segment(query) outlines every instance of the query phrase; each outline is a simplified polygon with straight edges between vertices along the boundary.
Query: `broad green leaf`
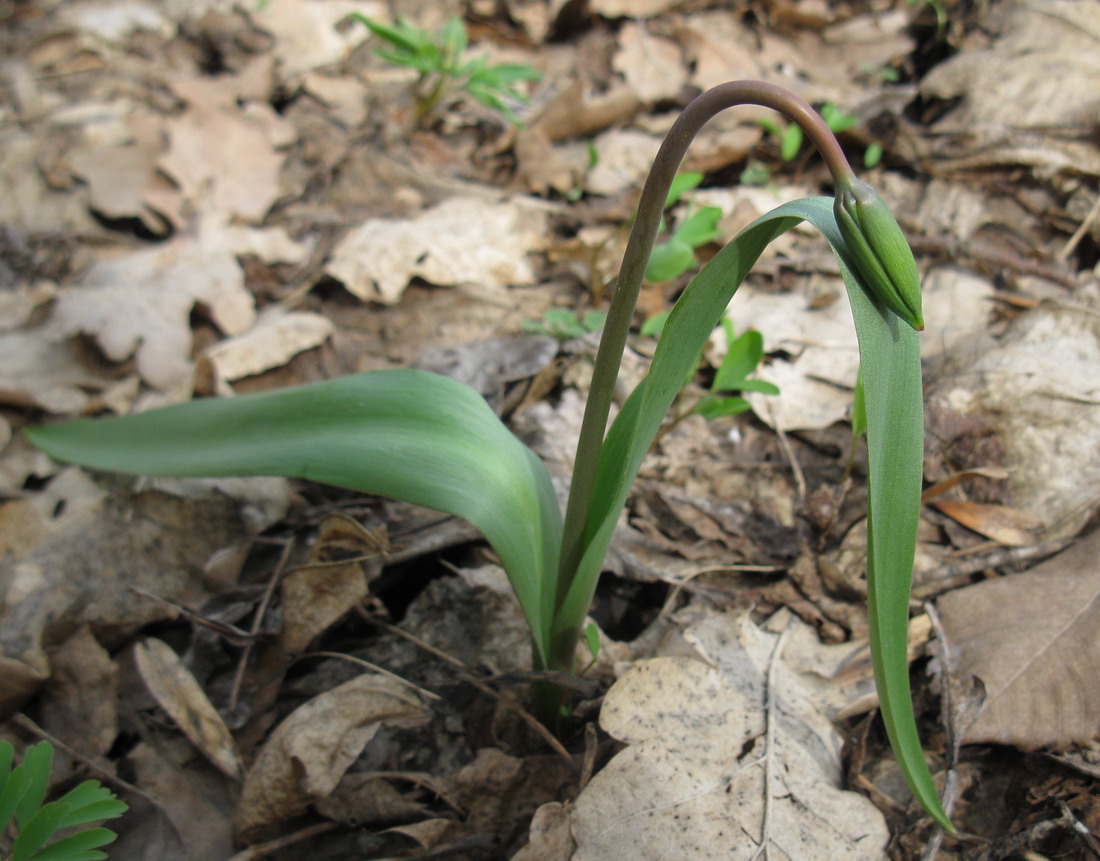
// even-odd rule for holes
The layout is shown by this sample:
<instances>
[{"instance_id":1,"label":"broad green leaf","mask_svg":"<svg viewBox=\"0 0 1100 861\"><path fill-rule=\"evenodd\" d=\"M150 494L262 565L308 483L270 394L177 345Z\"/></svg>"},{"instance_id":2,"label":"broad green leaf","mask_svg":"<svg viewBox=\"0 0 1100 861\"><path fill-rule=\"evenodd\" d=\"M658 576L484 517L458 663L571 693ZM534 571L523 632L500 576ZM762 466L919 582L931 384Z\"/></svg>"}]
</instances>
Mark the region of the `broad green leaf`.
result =
<instances>
[{"instance_id":1,"label":"broad green leaf","mask_svg":"<svg viewBox=\"0 0 1100 861\"><path fill-rule=\"evenodd\" d=\"M729 344L727 351L715 374L712 391L726 391L741 390L749 374L755 371L763 357L763 336L758 330L749 329Z\"/></svg>"},{"instance_id":2,"label":"broad green leaf","mask_svg":"<svg viewBox=\"0 0 1100 861\"><path fill-rule=\"evenodd\" d=\"M681 198L686 192L696 188L702 181L705 175L701 172L693 171L684 171L676 174L671 183L669 189L664 206L665 210L666 209Z\"/></svg>"},{"instance_id":3,"label":"broad green leaf","mask_svg":"<svg viewBox=\"0 0 1100 861\"><path fill-rule=\"evenodd\" d=\"M720 236L717 226L723 214L721 208L714 206L705 206L696 210L686 217L675 231L675 237L686 243L694 249L713 241Z\"/></svg>"},{"instance_id":4,"label":"broad green leaf","mask_svg":"<svg viewBox=\"0 0 1100 861\"><path fill-rule=\"evenodd\" d=\"M694 252L691 246L674 235L669 241L657 244L653 249L646 271L645 277L647 281L658 283L671 280L691 268L695 262Z\"/></svg>"},{"instance_id":5,"label":"broad green leaf","mask_svg":"<svg viewBox=\"0 0 1100 861\"><path fill-rule=\"evenodd\" d=\"M365 373L310 385L228 399L202 400L120 418L86 420L28 431L33 443L60 460L123 473L175 476L278 475L313 480L395 498L463 517L481 530L500 557L534 634L540 665L544 662L561 537L561 516L549 475L541 461L513 436L476 391L452 379L414 369Z\"/></svg>"},{"instance_id":6,"label":"broad green leaf","mask_svg":"<svg viewBox=\"0 0 1100 861\"><path fill-rule=\"evenodd\" d=\"M908 600L919 508L923 450L923 409L917 333L869 295L846 262L847 250L834 218L831 198L816 198L788 203L757 220L722 249L693 280L674 307L664 330L677 336L660 338L649 373L628 399L609 431L602 447L581 562L556 617L552 637L556 641L579 631L616 523L638 470L673 400L736 289L768 243L806 219L821 230L837 254L851 302L863 366L869 457L868 578L872 654L883 716L893 748L914 794L943 827L952 828L942 809L921 750L910 698L907 653Z\"/></svg>"}]
</instances>

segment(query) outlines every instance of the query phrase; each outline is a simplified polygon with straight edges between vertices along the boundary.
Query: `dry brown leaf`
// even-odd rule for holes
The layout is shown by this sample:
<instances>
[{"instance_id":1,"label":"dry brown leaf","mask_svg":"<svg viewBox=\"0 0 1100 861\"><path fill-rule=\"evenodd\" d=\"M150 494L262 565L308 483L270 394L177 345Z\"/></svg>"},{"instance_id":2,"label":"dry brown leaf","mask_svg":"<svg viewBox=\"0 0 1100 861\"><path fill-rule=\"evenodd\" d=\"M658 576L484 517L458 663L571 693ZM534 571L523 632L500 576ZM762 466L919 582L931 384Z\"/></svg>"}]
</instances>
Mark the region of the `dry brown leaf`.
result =
<instances>
[{"instance_id":1,"label":"dry brown leaf","mask_svg":"<svg viewBox=\"0 0 1100 861\"><path fill-rule=\"evenodd\" d=\"M640 187L647 175L660 146L660 140L652 135L634 129L615 129L600 135L593 143L599 157L598 161L585 177L584 184L587 191L600 195L614 195L636 186Z\"/></svg>"},{"instance_id":2,"label":"dry brown leaf","mask_svg":"<svg viewBox=\"0 0 1100 861\"><path fill-rule=\"evenodd\" d=\"M272 306L262 311L252 329L215 344L206 351L206 357L210 360L219 379L223 381L233 381L284 365L299 353L321 345L334 331L334 324L324 316L308 312L289 312L279 306Z\"/></svg>"},{"instance_id":3,"label":"dry brown leaf","mask_svg":"<svg viewBox=\"0 0 1100 861\"><path fill-rule=\"evenodd\" d=\"M176 80L172 87L188 104L188 109L169 124L170 147L159 161L159 166L178 183L185 195L199 211L215 214L226 221L237 218L252 222L260 222L280 194L279 176L285 156L276 150L292 143L297 136L294 127L276 113L264 99L270 86L270 58L260 58L238 76Z\"/></svg>"},{"instance_id":4,"label":"dry brown leaf","mask_svg":"<svg viewBox=\"0 0 1100 861\"><path fill-rule=\"evenodd\" d=\"M692 64L691 83L704 90L731 80L756 80L765 76L753 52L754 37L740 22L737 17L723 10L690 16L684 22L680 29L680 37L684 43L687 61Z\"/></svg>"},{"instance_id":5,"label":"dry brown leaf","mask_svg":"<svg viewBox=\"0 0 1100 861\"><path fill-rule=\"evenodd\" d=\"M1100 436L1100 390L1095 369L1100 365L1100 324L1091 311L1044 305L1017 318L994 345L981 339L968 350L961 344L950 358L949 370L928 395L930 416L941 416L936 432L944 443L951 442L952 428L976 427L980 435L979 462L987 462L985 452L995 451L1009 474L1007 503L1040 516L1050 538L1074 535L1100 503L1100 460L1096 456L1096 441Z\"/></svg>"},{"instance_id":6,"label":"dry brown leaf","mask_svg":"<svg viewBox=\"0 0 1100 861\"><path fill-rule=\"evenodd\" d=\"M970 43L952 57L932 68L919 85L924 96L959 102L936 126L938 131L958 133L965 154L992 163L1021 163L1094 172L1100 163L1093 147L1082 147L1071 139L1082 129L1093 127L1100 104L1100 60L1096 51L1100 22L1100 6L1068 0L1048 0L1040 4L1025 0L1012 0L989 5Z\"/></svg>"},{"instance_id":7,"label":"dry brown leaf","mask_svg":"<svg viewBox=\"0 0 1100 861\"><path fill-rule=\"evenodd\" d=\"M675 858L751 859L758 856L765 841L778 856L792 859L883 858L888 833L880 813L863 796L839 791L841 739L821 705L839 690L818 673L841 656L835 651L810 672L794 670L776 651L779 637L757 629L745 613L705 618L688 628L685 636L702 658L659 658L639 663L616 682L605 698L600 722L613 736L629 744L589 784L577 799L572 828L578 844L575 861ZM809 626L795 623L790 638Z\"/></svg>"},{"instance_id":8,"label":"dry brown leaf","mask_svg":"<svg viewBox=\"0 0 1100 861\"><path fill-rule=\"evenodd\" d=\"M196 304L201 304L221 330L231 336L248 330L256 318L253 297L244 285L244 275L236 258L237 254L259 253L267 262L300 260L306 249L290 240L282 229L246 229L207 220L195 235L178 237L158 247L99 260L88 271L77 286L60 289L50 326L60 336L83 332L94 335L107 357L118 362L135 355L141 377L154 388L171 389L190 375L191 338L190 315Z\"/></svg>"},{"instance_id":9,"label":"dry brown leaf","mask_svg":"<svg viewBox=\"0 0 1100 861\"><path fill-rule=\"evenodd\" d=\"M606 18L621 18L625 17L640 18L650 18L665 12L680 4L684 0L589 0L589 11Z\"/></svg>"},{"instance_id":10,"label":"dry brown leaf","mask_svg":"<svg viewBox=\"0 0 1100 861\"><path fill-rule=\"evenodd\" d=\"M129 119L129 124L133 132L132 139L120 143L114 142L87 145L69 154L68 158L74 173L89 185L91 208L109 219L137 218L153 234L162 236L168 229L167 220L179 225L178 202L172 201L174 194L157 169L157 162L161 155L163 122L160 118L138 114ZM169 204L167 213L162 210Z\"/></svg>"},{"instance_id":11,"label":"dry brown leaf","mask_svg":"<svg viewBox=\"0 0 1100 861\"><path fill-rule=\"evenodd\" d=\"M365 41L368 35L366 28L359 26L339 26L354 11L376 20L389 21L388 7L379 0L270 0L261 6L250 7L250 16L257 25L271 33L275 38L273 52L278 61L280 74L285 78L292 78L320 67L336 64L346 59L355 47Z\"/></svg>"},{"instance_id":12,"label":"dry brown leaf","mask_svg":"<svg viewBox=\"0 0 1100 861\"><path fill-rule=\"evenodd\" d=\"M343 545L349 518L343 515L332 515L322 522L317 541L311 549L309 560L286 576L281 585L281 600L284 622L279 634L280 645L292 653L303 652L312 641L362 601L369 592L369 581L362 560L343 563L334 562L333 550ZM373 556L365 562L372 563L370 580L380 573L379 547L366 547L360 540L359 551Z\"/></svg>"},{"instance_id":13,"label":"dry brown leaf","mask_svg":"<svg viewBox=\"0 0 1100 861\"><path fill-rule=\"evenodd\" d=\"M385 676L366 673L312 699L292 712L274 731L248 770L235 818L235 829L243 840L260 828L302 814L312 801L329 796L365 746L383 726L418 727L430 715L417 696L407 687Z\"/></svg>"},{"instance_id":14,"label":"dry brown leaf","mask_svg":"<svg viewBox=\"0 0 1100 861\"><path fill-rule=\"evenodd\" d=\"M937 500L931 503L938 510L967 528L1007 546L1028 546L1036 543L1038 531L1042 524L1041 519L1029 512L1001 505L985 504L954 500Z\"/></svg>"},{"instance_id":15,"label":"dry brown leaf","mask_svg":"<svg viewBox=\"0 0 1100 861\"><path fill-rule=\"evenodd\" d=\"M627 22L619 32L619 49L612 58L612 67L624 77L627 83L644 103L653 103L678 96L688 77L687 69L682 59L679 45L672 40L649 34L643 26L634 22Z\"/></svg>"},{"instance_id":16,"label":"dry brown leaf","mask_svg":"<svg viewBox=\"0 0 1100 861\"><path fill-rule=\"evenodd\" d=\"M959 729L963 743L1007 743L1027 749L1091 742L1100 734L1100 674L1094 671L1100 661L1100 570L1095 562L1100 551L1100 533L1094 533L1071 548L1027 572L989 580L943 595L937 603L946 636L945 655L948 671L962 683L975 676L984 686L986 696L970 725Z\"/></svg>"},{"instance_id":17,"label":"dry brown leaf","mask_svg":"<svg viewBox=\"0 0 1100 861\"><path fill-rule=\"evenodd\" d=\"M139 822L138 840L127 841L125 834L112 849L111 858L129 861L195 861L229 858L233 852L231 813L233 806L229 782L211 767L196 768L188 760L193 758L193 750L185 739L159 737L154 744L141 742L126 754L126 761L132 766L135 781L156 801L158 807ZM158 845L158 837L172 850L181 842L187 851L165 851L166 847Z\"/></svg>"},{"instance_id":18,"label":"dry brown leaf","mask_svg":"<svg viewBox=\"0 0 1100 861\"><path fill-rule=\"evenodd\" d=\"M48 187L36 163L41 141L36 136L22 130L17 122L0 129L0 223L27 233L66 234L94 236L103 232L88 210L86 197L78 194L59 194Z\"/></svg>"},{"instance_id":19,"label":"dry brown leaf","mask_svg":"<svg viewBox=\"0 0 1100 861\"><path fill-rule=\"evenodd\" d=\"M411 219L370 219L348 233L334 250L327 271L352 293L365 301L397 302L411 279L418 276L436 285L451 286L466 283L492 287L532 285L536 280L529 253L542 247L546 233L546 214L513 201L494 202L472 197L453 197Z\"/></svg>"},{"instance_id":20,"label":"dry brown leaf","mask_svg":"<svg viewBox=\"0 0 1100 861\"><path fill-rule=\"evenodd\" d=\"M20 406L35 406L56 414L79 413L89 404L90 398L86 390L100 388L107 383L93 374L82 359L79 345L75 339L46 327L0 333L0 402Z\"/></svg>"},{"instance_id":21,"label":"dry brown leaf","mask_svg":"<svg viewBox=\"0 0 1100 861\"><path fill-rule=\"evenodd\" d=\"M572 835L570 809L559 802L550 802L539 808L531 821L529 843L513 856L512 861L571 861L576 845Z\"/></svg>"},{"instance_id":22,"label":"dry brown leaf","mask_svg":"<svg viewBox=\"0 0 1100 861\"><path fill-rule=\"evenodd\" d=\"M88 626L81 626L65 643L50 653L51 675L41 695L42 725L47 731L75 747L82 754L93 758L106 756L118 736L119 728L118 705L118 669L107 650L100 645Z\"/></svg>"},{"instance_id":23,"label":"dry brown leaf","mask_svg":"<svg viewBox=\"0 0 1100 861\"><path fill-rule=\"evenodd\" d=\"M228 729L200 686L174 650L161 640L150 638L136 644L134 650L136 664L145 686L157 702L175 722L181 731L204 756L222 772L235 780L240 780L244 774L235 743Z\"/></svg>"}]
</instances>

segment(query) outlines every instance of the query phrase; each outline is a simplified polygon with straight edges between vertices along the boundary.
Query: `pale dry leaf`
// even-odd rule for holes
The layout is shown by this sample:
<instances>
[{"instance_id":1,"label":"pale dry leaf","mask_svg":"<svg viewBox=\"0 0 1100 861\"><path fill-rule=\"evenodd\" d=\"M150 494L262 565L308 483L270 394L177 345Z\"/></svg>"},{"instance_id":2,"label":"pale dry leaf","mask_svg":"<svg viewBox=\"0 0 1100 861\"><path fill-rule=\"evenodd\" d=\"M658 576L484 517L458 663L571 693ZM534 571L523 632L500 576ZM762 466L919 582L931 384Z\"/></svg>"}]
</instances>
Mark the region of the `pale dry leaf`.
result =
<instances>
[{"instance_id":1,"label":"pale dry leaf","mask_svg":"<svg viewBox=\"0 0 1100 861\"><path fill-rule=\"evenodd\" d=\"M108 358L119 362L135 354L139 373L150 386L169 390L188 377L192 368L190 314L199 303L223 332L231 336L247 330L255 320L254 298L244 285L244 275L236 256L252 252L261 242L274 240L267 262L301 257L302 247L288 241L283 230L229 228L216 221L207 220L194 235L181 235L158 247L98 260L85 274L77 286L61 288L49 327L63 336L83 332L94 336Z\"/></svg>"},{"instance_id":2,"label":"pale dry leaf","mask_svg":"<svg viewBox=\"0 0 1100 861\"><path fill-rule=\"evenodd\" d=\"M57 285L49 281L41 281L31 284L16 284L10 289L0 291L0 332L12 331L27 323L36 309L53 299L57 291Z\"/></svg>"},{"instance_id":3,"label":"pale dry leaf","mask_svg":"<svg viewBox=\"0 0 1100 861\"><path fill-rule=\"evenodd\" d=\"M577 799L572 828L578 844L575 861L601 861L625 858L755 859L766 838L770 857L792 859L882 859L888 834L882 815L862 796L840 791L842 739L820 707L820 691L830 683L817 675L795 671L784 662L771 666L778 636L756 628L746 614L711 616L691 626L685 635L700 657L657 658L639 663L616 682L605 698L600 722L609 733L630 745L597 774ZM764 836L765 796L770 807L771 830ZM768 719L764 707L774 697L776 706Z\"/></svg>"},{"instance_id":4,"label":"pale dry leaf","mask_svg":"<svg viewBox=\"0 0 1100 861\"><path fill-rule=\"evenodd\" d=\"M569 861L573 856L576 845L572 835L571 825L570 808L559 802L550 802L540 807L536 812L530 824L529 842L513 856L512 861Z\"/></svg>"},{"instance_id":5,"label":"pale dry leaf","mask_svg":"<svg viewBox=\"0 0 1100 861\"><path fill-rule=\"evenodd\" d=\"M243 779L243 769L235 742L224 722L178 654L162 640L150 638L134 645L135 663L146 688L189 740L215 767L234 780Z\"/></svg>"},{"instance_id":6,"label":"pale dry leaf","mask_svg":"<svg viewBox=\"0 0 1100 861\"><path fill-rule=\"evenodd\" d=\"M63 6L59 9L61 20L81 33L94 36L107 42L118 43L137 31L152 33L167 39L175 32L176 26L155 3L144 0L94 0L90 2Z\"/></svg>"},{"instance_id":7,"label":"pale dry leaf","mask_svg":"<svg viewBox=\"0 0 1100 861\"><path fill-rule=\"evenodd\" d=\"M239 107L235 101L225 105L225 88L201 85L193 81L176 82L175 89L190 100L188 109L169 124L169 149L159 160L159 167L177 182L186 196L199 211L213 213L224 219L239 218L252 222L261 221L280 194L279 176L285 156L279 149L292 141L295 134L293 127L265 103L252 100Z\"/></svg>"},{"instance_id":8,"label":"pale dry leaf","mask_svg":"<svg viewBox=\"0 0 1100 861\"><path fill-rule=\"evenodd\" d=\"M624 77L627 83L644 103L652 103L677 96L688 77L687 69L682 59L679 46L673 40L649 34L643 25L629 21L619 32L619 47L612 59L612 67Z\"/></svg>"},{"instance_id":9,"label":"pale dry leaf","mask_svg":"<svg viewBox=\"0 0 1100 861\"><path fill-rule=\"evenodd\" d=\"M18 406L35 406L56 414L80 413L91 401L88 391L104 387L107 381L93 374L82 359L78 342L69 336L56 333L49 326L0 333L0 402Z\"/></svg>"},{"instance_id":10,"label":"pale dry leaf","mask_svg":"<svg viewBox=\"0 0 1100 861\"><path fill-rule=\"evenodd\" d=\"M590 0L588 8L590 12L606 18L647 18L657 16L674 8L684 0Z\"/></svg>"},{"instance_id":11,"label":"pale dry leaf","mask_svg":"<svg viewBox=\"0 0 1100 861\"><path fill-rule=\"evenodd\" d=\"M585 177L584 184L587 191L594 194L610 196L620 193L632 187L640 187L649 171L660 145L660 140L652 135L632 129L615 129L599 135L593 143L598 155L598 161Z\"/></svg>"},{"instance_id":12,"label":"pale dry leaf","mask_svg":"<svg viewBox=\"0 0 1100 861\"><path fill-rule=\"evenodd\" d=\"M284 365L299 353L320 346L332 333L335 327L327 317L309 312L289 312L278 306L272 306L262 311L252 329L213 345L206 352L206 357L210 360L219 379L233 381Z\"/></svg>"},{"instance_id":13,"label":"pale dry leaf","mask_svg":"<svg viewBox=\"0 0 1100 861\"><path fill-rule=\"evenodd\" d=\"M41 143L36 136L22 130L16 122L0 130L0 223L25 233L40 233L46 235L61 233L85 236L95 236L103 232L88 209L86 196L79 194L59 194L48 186L36 162Z\"/></svg>"},{"instance_id":14,"label":"pale dry leaf","mask_svg":"<svg viewBox=\"0 0 1100 861\"><path fill-rule=\"evenodd\" d=\"M397 302L411 279L418 276L435 285L450 286L466 283L495 287L532 285L536 278L528 252L542 248L546 234L546 214L512 201L494 202L472 197L453 197L411 219L370 219L348 233L335 248L326 271L362 300L391 304Z\"/></svg>"},{"instance_id":15,"label":"pale dry leaf","mask_svg":"<svg viewBox=\"0 0 1100 861\"><path fill-rule=\"evenodd\" d=\"M994 287L989 280L953 267L936 267L924 280L922 286L922 304L926 329L920 340L922 359L929 359L953 354L961 347L979 338L988 337L988 319L993 308Z\"/></svg>"},{"instance_id":16,"label":"pale dry leaf","mask_svg":"<svg viewBox=\"0 0 1100 861\"><path fill-rule=\"evenodd\" d=\"M341 24L354 11L376 20L389 21L387 5L377 0L270 0L262 5L251 7L250 16L255 23L275 37L273 50L283 79L290 79L323 66L330 66L346 60L354 48L366 40L368 33L364 26Z\"/></svg>"},{"instance_id":17,"label":"pale dry leaf","mask_svg":"<svg viewBox=\"0 0 1100 861\"><path fill-rule=\"evenodd\" d=\"M679 35L685 46L686 59L692 64L691 83L703 90L733 80L758 80L765 76L752 50L754 38L750 31L741 24L737 17L724 10L693 15L686 18L680 28Z\"/></svg>"},{"instance_id":18,"label":"pale dry leaf","mask_svg":"<svg viewBox=\"0 0 1100 861\"><path fill-rule=\"evenodd\" d=\"M258 828L301 815L312 801L329 796L365 746L383 726L416 727L428 719L429 713L420 700L409 688L390 678L367 672L310 700L290 714L274 731L247 772L235 818L235 827L239 836L246 838Z\"/></svg>"},{"instance_id":19,"label":"pale dry leaf","mask_svg":"<svg viewBox=\"0 0 1100 861\"><path fill-rule=\"evenodd\" d=\"M960 344L949 358L948 372L929 394L930 412L952 415L951 425L982 427L1003 453L1002 465L1010 472L1008 504L1040 515L1050 537L1073 536L1100 503L1100 461L1095 457L1096 441L1100 433L1100 388L1095 371L1100 362L1100 324L1091 311L1043 305L1016 319L1006 332L992 345L985 338L972 344Z\"/></svg>"},{"instance_id":20,"label":"pale dry leaf","mask_svg":"<svg viewBox=\"0 0 1100 861\"><path fill-rule=\"evenodd\" d=\"M1030 749L1090 742L1100 734L1100 674L1094 670L1100 663L1100 570L1095 563L1100 549L1100 533L1093 533L1067 550L1027 572L984 581L944 595L936 602L946 636L945 655L948 671L961 682L975 676L984 687L984 699L969 726L959 727L963 743L1000 743Z\"/></svg>"}]
</instances>

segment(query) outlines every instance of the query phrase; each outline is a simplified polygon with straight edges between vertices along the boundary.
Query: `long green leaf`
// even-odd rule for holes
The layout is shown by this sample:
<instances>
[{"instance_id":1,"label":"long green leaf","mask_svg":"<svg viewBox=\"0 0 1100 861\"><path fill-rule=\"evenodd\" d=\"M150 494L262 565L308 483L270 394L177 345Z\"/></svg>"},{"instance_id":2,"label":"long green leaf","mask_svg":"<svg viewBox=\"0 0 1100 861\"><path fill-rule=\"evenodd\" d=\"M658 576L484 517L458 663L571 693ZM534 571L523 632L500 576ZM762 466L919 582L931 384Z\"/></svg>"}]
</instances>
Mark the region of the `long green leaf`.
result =
<instances>
[{"instance_id":1,"label":"long green leaf","mask_svg":"<svg viewBox=\"0 0 1100 861\"><path fill-rule=\"evenodd\" d=\"M228 399L202 400L119 418L81 421L28 431L31 441L55 458L103 470L164 476L227 476L276 475L314 480L395 498L463 517L481 530L500 557L534 634L540 665L545 661L561 535L561 515L544 463L513 436L475 390L452 379L418 370L394 370L359 374L327 382Z\"/></svg>"},{"instance_id":2,"label":"long green leaf","mask_svg":"<svg viewBox=\"0 0 1100 861\"><path fill-rule=\"evenodd\" d=\"M868 429L869 465L868 577L871 642L882 713L893 748L914 794L941 825L952 828L942 809L920 747L911 703L906 652L909 590L919 507L923 451L923 411L917 334L866 292L847 264L845 243L835 223L831 198L816 198L788 203L757 220L720 251L688 286L666 323L665 330L676 335L660 339L649 373L628 399L608 433L600 453L595 492L585 534L585 551L571 586L556 614L553 636L555 642L576 636L596 583L615 526L634 479L666 413L728 303L768 242L805 220L814 224L826 237L837 254L852 306L863 367Z\"/></svg>"}]
</instances>

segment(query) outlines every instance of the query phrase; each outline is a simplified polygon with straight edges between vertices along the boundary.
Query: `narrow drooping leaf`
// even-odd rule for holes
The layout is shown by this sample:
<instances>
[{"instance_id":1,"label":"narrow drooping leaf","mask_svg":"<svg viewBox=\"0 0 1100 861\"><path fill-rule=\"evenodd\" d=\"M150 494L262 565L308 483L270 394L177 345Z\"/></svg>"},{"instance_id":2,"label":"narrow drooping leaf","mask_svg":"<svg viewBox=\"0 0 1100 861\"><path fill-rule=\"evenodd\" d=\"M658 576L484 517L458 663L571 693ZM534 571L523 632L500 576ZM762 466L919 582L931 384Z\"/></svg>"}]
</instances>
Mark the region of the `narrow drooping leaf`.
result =
<instances>
[{"instance_id":1,"label":"narrow drooping leaf","mask_svg":"<svg viewBox=\"0 0 1100 861\"><path fill-rule=\"evenodd\" d=\"M513 436L474 389L449 378L417 370L393 370L361 374L311 385L229 399L203 400L119 418L80 421L27 432L33 442L53 457L91 467L133 474L180 476L226 476L277 475L314 480L406 501L463 517L481 530L500 557L542 652L547 639L561 530L560 510L544 464Z\"/></svg>"}]
</instances>

